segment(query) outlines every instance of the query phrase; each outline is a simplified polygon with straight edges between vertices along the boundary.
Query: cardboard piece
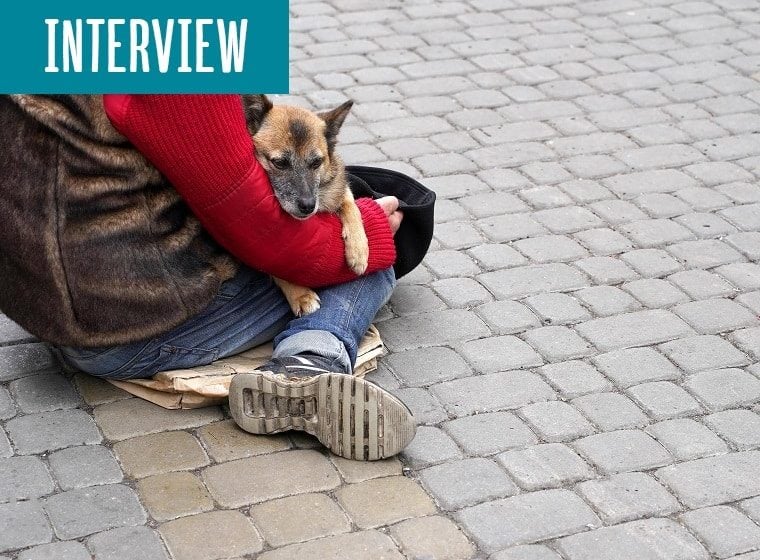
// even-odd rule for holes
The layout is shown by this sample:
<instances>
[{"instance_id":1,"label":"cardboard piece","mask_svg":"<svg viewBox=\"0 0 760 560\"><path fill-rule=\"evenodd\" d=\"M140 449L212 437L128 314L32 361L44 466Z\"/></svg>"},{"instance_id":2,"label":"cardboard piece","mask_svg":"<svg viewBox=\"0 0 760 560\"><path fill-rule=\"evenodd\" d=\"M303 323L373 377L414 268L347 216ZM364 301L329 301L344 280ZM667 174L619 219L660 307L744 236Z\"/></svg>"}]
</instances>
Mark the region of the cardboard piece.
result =
<instances>
[{"instance_id":1,"label":"cardboard piece","mask_svg":"<svg viewBox=\"0 0 760 560\"><path fill-rule=\"evenodd\" d=\"M237 355L218 360L206 366L160 372L152 378L121 381L117 380L107 380L112 384L136 396L168 409L190 409L223 404L227 399L232 378L235 374L250 372L268 361L272 353L272 343L267 343ZM385 353L385 348L376 326L372 324L360 343L353 375L364 377L367 373L377 369L377 358Z\"/></svg>"}]
</instances>

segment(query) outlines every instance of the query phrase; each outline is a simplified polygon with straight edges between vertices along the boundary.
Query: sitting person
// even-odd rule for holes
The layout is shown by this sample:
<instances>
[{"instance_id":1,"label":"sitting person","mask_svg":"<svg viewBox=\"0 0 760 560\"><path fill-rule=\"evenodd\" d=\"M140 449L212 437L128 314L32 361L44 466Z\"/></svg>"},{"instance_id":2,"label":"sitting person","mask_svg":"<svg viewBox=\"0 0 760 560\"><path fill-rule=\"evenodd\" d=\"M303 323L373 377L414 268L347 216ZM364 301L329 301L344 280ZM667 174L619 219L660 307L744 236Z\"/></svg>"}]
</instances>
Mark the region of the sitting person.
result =
<instances>
[{"instance_id":1,"label":"sitting person","mask_svg":"<svg viewBox=\"0 0 760 560\"><path fill-rule=\"evenodd\" d=\"M0 310L34 335L54 346L67 365L96 376L115 379L146 378L160 371L204 365L275 338L273 359L255 373L235 375L230 390L230 410L236 423L251 433L270 433L299 428L317 436L333 452L352 459L378 459L398 453L412 438L416 427L411 412L397 398L374 384L351 376L359 341L394 287L394 237L403 217L396 198L357 199L369 244L369 266L359 278L346 265L339 217L321 213L300 222L284 212L273 195L267 176L255 156L239 95L15 95L0 97L0 151L2 155L0 199ZM318 290L322 308L311 314L295 318L271 275Z\"/></svg>"}]
</instances>

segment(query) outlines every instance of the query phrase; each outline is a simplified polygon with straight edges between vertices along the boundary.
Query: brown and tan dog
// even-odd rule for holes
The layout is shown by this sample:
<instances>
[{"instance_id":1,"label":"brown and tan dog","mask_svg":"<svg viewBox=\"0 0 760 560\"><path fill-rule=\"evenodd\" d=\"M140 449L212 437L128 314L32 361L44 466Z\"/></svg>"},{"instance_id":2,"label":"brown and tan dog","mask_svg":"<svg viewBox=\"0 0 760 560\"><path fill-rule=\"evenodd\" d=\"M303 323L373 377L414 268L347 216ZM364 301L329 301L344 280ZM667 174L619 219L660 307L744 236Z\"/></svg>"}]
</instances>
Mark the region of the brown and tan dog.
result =
<instances>
[{"instance_id":1,"label":"brown and tan dog","mask_svg":"<svg viewBox=\"0 0 760 560\"><path fill-rule=\"evenodd\" d=\"M284 210L296 219L307 219L317 212L333 212L341 218L347 265L357 274L362 274L367 268L369 250L361 216L347 181L344 164L335 151L338 133L354 102L349 101L329 112L315 113L300 107L285 105L273 105L265 95L243 95L248 126L254 141L257 159L267 171L276 197ZM286 297L294 314L300 316L317 310L320 304L319 297L313 290L274 278Z\"/></svg>"}]
</instances>

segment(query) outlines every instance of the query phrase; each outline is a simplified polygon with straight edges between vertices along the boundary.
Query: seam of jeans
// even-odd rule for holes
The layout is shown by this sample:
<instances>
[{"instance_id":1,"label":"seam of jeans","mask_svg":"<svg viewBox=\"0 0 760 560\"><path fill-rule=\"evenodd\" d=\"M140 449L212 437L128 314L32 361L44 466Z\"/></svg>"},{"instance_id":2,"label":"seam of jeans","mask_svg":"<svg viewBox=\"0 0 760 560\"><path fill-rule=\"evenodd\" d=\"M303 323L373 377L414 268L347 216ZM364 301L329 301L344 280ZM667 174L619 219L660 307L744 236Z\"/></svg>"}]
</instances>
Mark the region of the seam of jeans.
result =
<instances>
[{"instance_id":1,"label":"seam of jeans","mask_svg":"<svg viewBox=\"0 0 760 560\"><path fill-rule=\"evenodd\" d=\"M348 329L350 332L350 319L353 315L353 311L359 298L359 295L362 291L366 283L367 276L360 276L360 282L355 288L353 296L353 300L350 305L348 311L344 316L342 323L340 327L341 333L345 333ZM345 348L345 343L341 341L341 342Z\"/></svg>"}]
</instances>

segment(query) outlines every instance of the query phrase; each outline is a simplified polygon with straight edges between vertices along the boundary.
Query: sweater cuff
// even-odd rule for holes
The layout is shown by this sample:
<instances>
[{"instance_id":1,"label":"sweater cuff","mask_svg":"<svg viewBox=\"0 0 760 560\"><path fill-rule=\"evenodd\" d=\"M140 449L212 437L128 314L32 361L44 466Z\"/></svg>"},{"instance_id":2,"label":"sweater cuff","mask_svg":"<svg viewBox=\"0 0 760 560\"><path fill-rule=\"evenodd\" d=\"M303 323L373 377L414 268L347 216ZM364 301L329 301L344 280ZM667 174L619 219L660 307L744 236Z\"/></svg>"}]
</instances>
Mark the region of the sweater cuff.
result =
<instances>
[{"instance_id":1,"label":"sweater cuff","mask_svg":"<svg viewBox=\"0 0 760 560\"><path fill-rule=\"evenodd\" d=\"M379 204L370 198L360 198L355 201L361 213L365 231L369 244L368 273L388 268L393 265L396 259L396 249L393 236L385 213Z\"/></svg>"}]
</instances>

